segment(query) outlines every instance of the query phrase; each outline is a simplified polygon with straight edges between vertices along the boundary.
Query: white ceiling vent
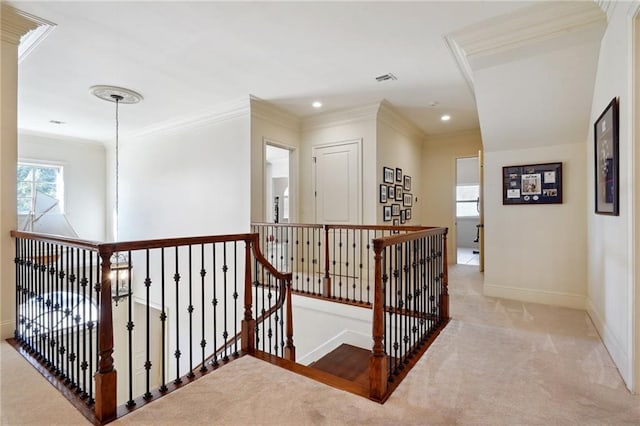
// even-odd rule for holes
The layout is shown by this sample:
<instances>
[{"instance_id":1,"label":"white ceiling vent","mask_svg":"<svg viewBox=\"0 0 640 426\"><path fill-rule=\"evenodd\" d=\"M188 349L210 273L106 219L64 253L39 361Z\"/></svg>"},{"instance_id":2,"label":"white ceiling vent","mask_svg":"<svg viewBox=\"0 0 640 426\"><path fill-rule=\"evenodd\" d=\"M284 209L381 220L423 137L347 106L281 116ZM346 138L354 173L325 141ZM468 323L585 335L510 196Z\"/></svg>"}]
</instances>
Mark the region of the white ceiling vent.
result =
<instances>
[{"instance_id":1,"label":"white ceiling vent","mask_svg":"<svg viewBox=\"0 0 640 426\"><path fill-rule=\"evenodd\" d=\"M392 80L397 80L397 77L391 73L386 74L382 75L376 77L376 81L381 82Z\"/></svg>"}]
</instances>

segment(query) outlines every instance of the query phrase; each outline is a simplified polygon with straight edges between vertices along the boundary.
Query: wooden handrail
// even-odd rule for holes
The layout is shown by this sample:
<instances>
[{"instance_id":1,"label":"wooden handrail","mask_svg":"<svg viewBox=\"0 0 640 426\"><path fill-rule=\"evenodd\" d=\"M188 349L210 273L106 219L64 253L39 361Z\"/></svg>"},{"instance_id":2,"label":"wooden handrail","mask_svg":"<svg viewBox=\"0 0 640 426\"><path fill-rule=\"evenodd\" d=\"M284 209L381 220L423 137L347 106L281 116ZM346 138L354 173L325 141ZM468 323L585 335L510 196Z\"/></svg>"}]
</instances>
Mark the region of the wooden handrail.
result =
<instances>
[{"instance_id":1,"label":"wooden handrail","mask_svg":"<svg viewBox=\"0 0 640 426\"><path fill-rule=\"evenodd\" d=\"M431 228L405 234L401 234L388 236L374 239L373 241L374 247L374 251L380 251L386 247L411 241L430 236L441 235L447 236L448 228L438 227L440 228Z\"/></svg>"},{"instance_id":2,"label":"wooden handrail","mask_svg":"<svg viewBox=\"0 0 640 426\"><path fill-rule=\"evenodd\" d=\"M313 224L291 223L278 223L256 222L252 222L250 226L258 226L281 227L290 227L305 228L309 228L322 229L325 225L317 224Z\"/></svg>"},{"instance_id":3,"label":"wooden handrail","mask_svg":"<svg viewBox=\"0 0 640 426\"><path fill-rule=\"evenodd\" d=\"M17 231L13 230L10 234L13 238L17 238L33 240L37 240L48 243L61 244L77 248L99 251L101 243L95 241L79 239L56 235L50 234L43 234L24 231Z\"/></svg>"}]
</instances>

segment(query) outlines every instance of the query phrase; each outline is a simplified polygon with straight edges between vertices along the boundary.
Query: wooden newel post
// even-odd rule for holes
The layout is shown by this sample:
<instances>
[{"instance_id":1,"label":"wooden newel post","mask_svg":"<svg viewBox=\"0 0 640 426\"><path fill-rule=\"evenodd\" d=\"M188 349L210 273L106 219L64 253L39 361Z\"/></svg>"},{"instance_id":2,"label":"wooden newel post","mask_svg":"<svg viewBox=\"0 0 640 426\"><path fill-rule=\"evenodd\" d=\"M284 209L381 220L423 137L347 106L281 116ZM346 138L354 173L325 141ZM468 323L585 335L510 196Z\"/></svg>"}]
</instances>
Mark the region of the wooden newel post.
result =
<instances>
[{"instance_id":1,"label":"wooden newel post","mask_svg":"<svg viewBox=\"0 0 640 426\"><path fill-rule=\"evenodd\" d=\"M99 357L98 369L94 376L95 382L95 415L100 422L104 423L115 419L117 415L117 374L113 364L113 334L111 282L111 257L114 251L100 249L100 255L102 263L101 270L98 347Z\"/></svg>"},{"instance_id":2,"label":"wooden newel post","mask_svg":"<svg viewBox=\"0 0 640 426\"><path fill-rule=\"evenodd\" d=\"M241 348L244 353L255 353L255 332L256 322L252 315L252 267L251 244L257 244L258 235L256 233L254 239L245 241L245 274L244 297L244 318L241 323Z\"/></svg>"},{"instance_id":3,"label":"wooden newel post","mask_svg":"<svg viewBox=\"0 0 640 426\"><path fill-rule=\"evenodd\" d=\"M323 296L329 298L331 297L331 280L329 271L330 267L330 261L329 238L329 226L324 224L325 236L325 273L323 281Z\"/></svg>"},{"instance_id":4,"label":"wooden newel post","mask_svg":"<svg viewBox=\"0 0 640 426\"><path fill-rule=\"evenodd\" d=\"M448 282L448 267L447 244L447 237L448 229L445 229L442 237L443 243L443 247L442 249L443 253L442 260L443 264L442 266L443 270L442 275L442 293L441 297L442 317L443 320L449 320L449 305Z\"/></svg>"},{"instance_id":5,"label":"wooden newel post","mask_svg":"<svg viewBox=\"0 0 640 426\"><path fill-rule=\"evenodd\" d=\"M384 249L382 241L374 240L375 266L375 291L373 305L373 325L372 329L373 347L369 365L370 387L370 398L380 401L384 398L387 392L388 374L388 357L385 351L383 340L384 340L384 310L383 303L384 299L382 277L382 252Z\"/></svg>"},{"instance_id":6,"label":"wooden newel post","mask_svg":"<svg viewBox=\"0 0 640 426\"><path fill-rule=\"evenodd\" d=\"M293 341L293 315L292 306L291 273L287 274L288 278L286 285L286 307L287 311L286 316L286 335L285 358L291 361L295 362L296 356L295 347Z\"/></svg>"}]
</instances>

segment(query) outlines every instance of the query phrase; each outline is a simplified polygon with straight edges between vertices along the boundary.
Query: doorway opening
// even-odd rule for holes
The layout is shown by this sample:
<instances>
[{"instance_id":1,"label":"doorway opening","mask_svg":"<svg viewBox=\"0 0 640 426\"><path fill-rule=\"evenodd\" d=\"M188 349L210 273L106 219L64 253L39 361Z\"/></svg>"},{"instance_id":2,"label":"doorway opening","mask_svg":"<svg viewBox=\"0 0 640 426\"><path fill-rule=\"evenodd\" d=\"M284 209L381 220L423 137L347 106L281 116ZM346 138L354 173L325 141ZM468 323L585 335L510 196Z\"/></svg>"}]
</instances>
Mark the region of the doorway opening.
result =
<instances>
[{"instance_id":1,"label":"doorway opening","mask_svg":"<svg viewBox=\"0 0 640 426\"><path fill-rule=\"evenodd\" d=\"M290 166L290 150L267 143L265 149L265 221L272 223L290 223L291 211Z\"/></svg>"},{"instance_id":2,"label":"doorway opening","mask_svg":"<svg viewBox=\"0 0 640 426\"><path fill-rule=\"evenodd\" d=\"M479 161L478 157L469 157L456 159L456 232L457 264L480 265L480 247L479 243L480 237L480 184Z\"/></svg>"}]
</instances>

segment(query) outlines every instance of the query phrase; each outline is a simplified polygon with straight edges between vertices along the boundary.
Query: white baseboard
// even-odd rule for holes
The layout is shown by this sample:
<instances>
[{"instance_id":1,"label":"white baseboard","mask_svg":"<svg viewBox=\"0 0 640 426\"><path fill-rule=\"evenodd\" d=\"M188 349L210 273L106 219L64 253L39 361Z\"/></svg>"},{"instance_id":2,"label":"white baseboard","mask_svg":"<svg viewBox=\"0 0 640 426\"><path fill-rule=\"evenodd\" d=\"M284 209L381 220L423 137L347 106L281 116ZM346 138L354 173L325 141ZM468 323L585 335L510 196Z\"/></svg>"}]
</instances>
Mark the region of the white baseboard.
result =
<instances>
[{"instance_id":1,"label":"white baseboard","mask_svg":"<svg viewBox=\"0 0 640 426\"><path fill-rule=\"evenodd\" d=\"M14 336L15 330L15 321L11 320L7 320L9 321L3 321L0 325L0 331L2 340L4 340L15 337Z\"/></svg>"},{"instance_id":2,"label":"white baseboard","mask_svg":"<svg viewBox=\"0 0 640 426\"><path fill-rule=\"evenodd\" d=\"M590 299L587 299L587 312L602 340L627 387L631 390L631 386L633 382L632 375L633 370L630 356L624 349L623 345L611 330L598 312Z\"/></svg>"},{"instance_id":3,"label":"white baseboard","mask_svg":"<svg viewBox=\"0 0 640 426\"><path fill-rule=\"evenodd\" d=\"M586 296L576 294L535 289L511 287L505 286L500 286L484 284L484 294L485 296L509 299L533 303L537 303L583 310L586 310Z\"/></svg>"},{"instance_id":4,"label":"white baseboard","mask_svg":"<svg viewBox=\"0 0 640 426\"><path fill-rule=\"evenodd\" d=\"M364 335L364 334L349 330L344 330L323 344L296 360L297 363L307 365L319 359L323 356L345 343L360 347L367 348L372 346L372 340L371 336Z\"/></svg>"}]
</instances>

